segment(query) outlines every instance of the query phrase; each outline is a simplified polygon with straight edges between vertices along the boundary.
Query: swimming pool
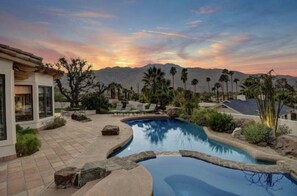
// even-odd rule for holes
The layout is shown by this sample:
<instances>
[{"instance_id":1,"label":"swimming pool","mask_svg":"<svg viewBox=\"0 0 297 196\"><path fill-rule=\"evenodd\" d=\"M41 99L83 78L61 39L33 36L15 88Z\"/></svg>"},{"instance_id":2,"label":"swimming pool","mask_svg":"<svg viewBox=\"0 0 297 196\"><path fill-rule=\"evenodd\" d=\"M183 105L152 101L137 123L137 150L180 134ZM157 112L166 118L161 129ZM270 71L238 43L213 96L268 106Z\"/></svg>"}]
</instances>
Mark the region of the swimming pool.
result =
<instances>
[{"instance_id":1,"label":"swimming pool","mask_svg":"<svg viewBox=\"0 0 297 196\"><path fill-rule=\"evenodd\" d=\"M286 195L284 196L296 195L297 191L297 185L296 181L286 174L274 174L254 172L230 169L211 164L203 161L187 157L169 156L159 157L158 158L140 162L153 176L154 195L156 196L163 195L189 196L204 195L202 196L212 195L218 195L222 196L227 195L252 195L254 196L259 195L263 196L268 195Z\"/></svg>"},{"instance_id":2,"label":"swimming pool","mask_svg":"<svg viewBox=\"0 0 297 196\"><path fill-rule=\"evenodd\" d=\"M203 129L200 127L188 122L175 119L162 118L158 119L147 119L124 121L132 127L133 131L133 139L123 148L113 153L111 156L117 155L121 157L144 151L151 150L156 152L165 151L169 151L190 150L197 151L224 159L247 163L262 163L269 164L266 162L258 161L244 151L240 149L208 138Z\"/></svg>"}]
</instances>

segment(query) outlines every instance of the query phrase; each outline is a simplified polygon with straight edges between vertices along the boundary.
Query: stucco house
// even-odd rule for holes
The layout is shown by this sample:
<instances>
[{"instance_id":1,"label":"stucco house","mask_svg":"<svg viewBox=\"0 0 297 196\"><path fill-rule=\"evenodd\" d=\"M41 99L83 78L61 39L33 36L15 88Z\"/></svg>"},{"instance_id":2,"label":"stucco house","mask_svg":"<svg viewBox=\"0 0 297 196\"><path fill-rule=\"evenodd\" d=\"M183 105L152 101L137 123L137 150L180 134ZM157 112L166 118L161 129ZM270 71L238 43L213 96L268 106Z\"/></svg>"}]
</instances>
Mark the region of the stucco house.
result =
<instances>
[{"instance_id":1,"label":"stucco house","mask_svg":"<svg viewBox=\"0 0 297 196\"><path fill-rule=\"evenodd\" d=\"M39 128L45 125L46 122L54 118L54 79L63 76L63 72L53 69L45 67L42 62L42 58L21 50L0 44L0 160L7 160L16 157L15 147L16 139L16 124L26 127Z\"/></svg>"}]
</instances>

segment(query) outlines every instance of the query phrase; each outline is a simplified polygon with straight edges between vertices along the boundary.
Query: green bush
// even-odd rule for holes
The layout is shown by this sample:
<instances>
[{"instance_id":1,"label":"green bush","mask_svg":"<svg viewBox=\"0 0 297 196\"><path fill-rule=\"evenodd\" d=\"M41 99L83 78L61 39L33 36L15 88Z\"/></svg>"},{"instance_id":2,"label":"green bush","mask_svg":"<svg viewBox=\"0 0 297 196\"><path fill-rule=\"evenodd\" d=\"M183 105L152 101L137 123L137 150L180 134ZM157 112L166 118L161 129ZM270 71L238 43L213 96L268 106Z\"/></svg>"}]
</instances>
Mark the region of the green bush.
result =
<instances>
[{"instance_id":1,"label":"green bush","mask_svg":"<svg viewBox=\"0 0 297 196\"><path fill-rule=\"evenodd\" d=\"M67 121L62 117L58 116L54 117L54 119L46 124L46 130L55 129L59 127L61 127L65 125Z\"/></svg>"},{"instance_id":2,"label":"green bush","mask_svg":"<svg viewBox=\"0 0 297 196\"><path fill-rule=\"evenodd\" d=\"M282 125L279 125L278 130L277 128L276 135L277 137L283 135L290 134L292 132L292 128L291 130L286 124Z\"/></svg>"},{"instance_id":3,"label":"green bush","mask_svg":"<svg viewBox=\"0 0 297 196\"><path fill-rule=\"evenodd\" d=\"M214 131L221 132L226 132L233 131L235 127L235 124L232 116L227 114L216 112L218 111L214 111L210 113L209 112L207 119L207 123L210 128Z\"/></svg>"},{"instance_id":4,"label":"green bush","mask_svg":"<svg viewBox=\"0 0 297 196\"><path fill-rule=\"evenodd\" d=\"M191 116L190 120L191 122L201 126L207 126L208 124L208 122L209 114L215 111L207 109L194 109L194 110Z\"/></svg>"},{"instance_id":5,"label":"green bush","mask_svg":"<svg viewBox=\"0 0 297 196\"><path fill-rule=\"evenodd\" d=\"M18 125L16 127L16 137L17 141L15 146L16 148L16 152L18 157L29 155L33 154L34 153L40 149L41 143L39 139L37 138L36 133L37 131L33 129L29 128L24 129Z\"/></svg>"},{"instance_id":6,"label":"green bush","mask_svg":"<svg viewBox=\"0 0 297 196\"><path fill-rule=\"evenodd\" d=\"M100 114L101 113L108 113L109 103L108 104L108 99L103 95L99 95L96 93L87 93L89 94L85 94L82 98L81 103L83 107L89 110L96 110L96 113Z\"/></svg>"},{"instance_id":7,"label":"green bush","mask_svg":"<svg viewBox=\"0 0 297 196\"><path fill-rule=\"evenodd\" d=\"M267 142L269 141L269 137L270 135L271 129L265 125L261 123L254 123L256 124L251 124L246 126L243 130L243 134L246 138L248 142L255 144L262 142Z\"/></svg>"}]
</instances>

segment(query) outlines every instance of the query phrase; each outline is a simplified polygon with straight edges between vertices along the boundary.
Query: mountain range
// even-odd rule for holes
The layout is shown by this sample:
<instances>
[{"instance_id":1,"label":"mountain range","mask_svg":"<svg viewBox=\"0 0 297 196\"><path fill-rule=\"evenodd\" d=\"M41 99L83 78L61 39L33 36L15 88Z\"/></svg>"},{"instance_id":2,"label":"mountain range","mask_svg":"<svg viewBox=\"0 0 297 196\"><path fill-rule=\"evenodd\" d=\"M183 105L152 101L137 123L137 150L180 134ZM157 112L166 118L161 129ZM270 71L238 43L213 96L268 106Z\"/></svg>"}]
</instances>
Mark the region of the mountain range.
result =
<instances>
[{"instance_id":1,"label":"mountain range","mask_svg":"<svg viewBox=\"0 0 297 196\"><path fill-rule=\"evenodd\" d=\"M149 64L142 67L131 68L129 67L109 67L94 71L96 76L96 80L103 83L107 85L112 82L120 83L124 87L129 89L132 87L137 93L138 85L140 90L143 86L141 81L143 77L144 73L149 67L154 66L162 69L165 73L165 77L171 80L172 76L171 77L170 71L171 67L176 67L177 72L175 76L175 87L183 87L183 84L181 80L181 70L184 68L178 65L174 64L167 63L169 64ZM197 86L197 91L200 92L208 91L208 86L206 81L206 77L211 77L210 86L211 89L216 82L217 82L219 78L222 73L222 69L208 69L196 67L194 68L188 68L188 73L187 88L192 88L190 84L191 84L192 79L196 78L199 82ZM234 71L233 79L237 78L241 81L248 77L251 74L247 74L236 71ZM288 79L288 83L296 87L297 83L297 77L286 75L279 76ZM234 92L235 90L235 83L234 85Z\"/></svg>"}]
</instances>

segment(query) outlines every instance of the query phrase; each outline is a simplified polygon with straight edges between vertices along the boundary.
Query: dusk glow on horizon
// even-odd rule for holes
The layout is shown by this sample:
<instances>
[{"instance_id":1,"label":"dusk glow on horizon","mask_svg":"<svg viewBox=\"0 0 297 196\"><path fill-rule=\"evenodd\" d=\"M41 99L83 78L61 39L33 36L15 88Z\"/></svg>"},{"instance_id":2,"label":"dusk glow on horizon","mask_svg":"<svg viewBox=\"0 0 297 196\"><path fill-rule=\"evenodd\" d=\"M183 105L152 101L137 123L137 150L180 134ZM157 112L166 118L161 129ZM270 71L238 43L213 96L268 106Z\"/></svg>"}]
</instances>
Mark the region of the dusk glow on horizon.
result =
<instances>
[{"instance_id":1,"label":"dusk glow on horizon","mask_svg":"<svg viewBox=\"0 0 297 196\"><path fill-rule=\"evenodd\" d=\"M173 63L185 67L222 68L239 71L246 73L263 73L273 69L279 74L297 76L297 0L269 0L265 1L253 0L210 0L206 1L200 0L122 0L112 1L90 0L28 0L24 1L10 0L0 0L0 43L21 49L42 57L44 62L54 63L61 57L80 57L92 64L94 69L117 66L128 67L139 67L151 63Z\"/></svg>"}]
</instances>

